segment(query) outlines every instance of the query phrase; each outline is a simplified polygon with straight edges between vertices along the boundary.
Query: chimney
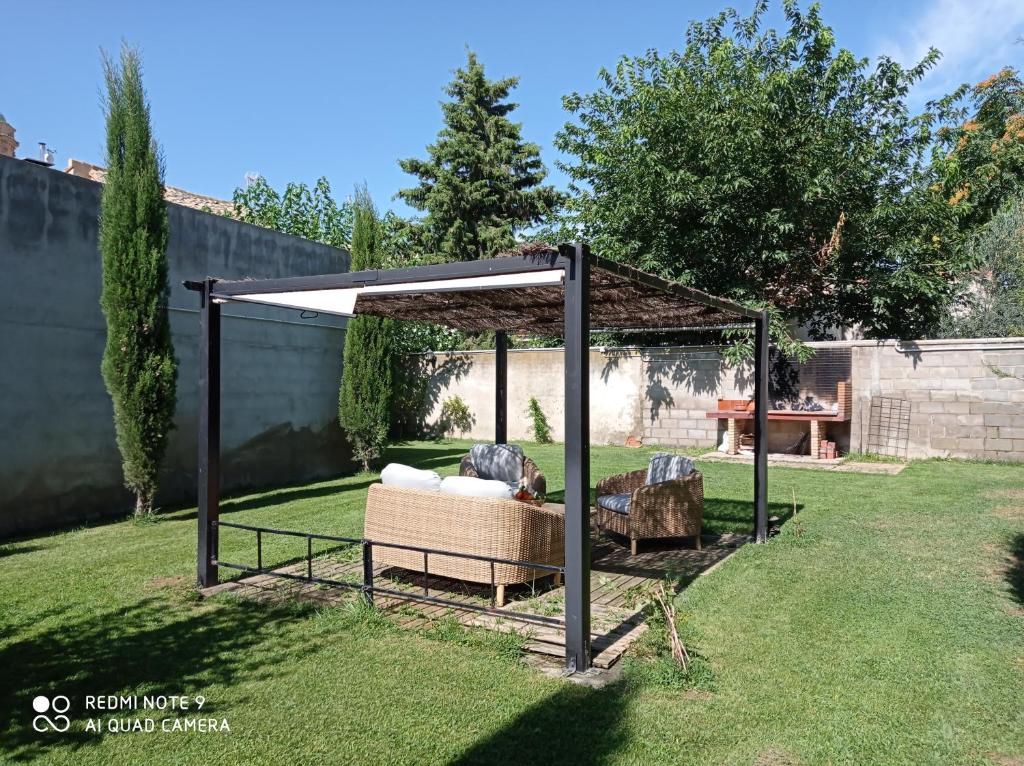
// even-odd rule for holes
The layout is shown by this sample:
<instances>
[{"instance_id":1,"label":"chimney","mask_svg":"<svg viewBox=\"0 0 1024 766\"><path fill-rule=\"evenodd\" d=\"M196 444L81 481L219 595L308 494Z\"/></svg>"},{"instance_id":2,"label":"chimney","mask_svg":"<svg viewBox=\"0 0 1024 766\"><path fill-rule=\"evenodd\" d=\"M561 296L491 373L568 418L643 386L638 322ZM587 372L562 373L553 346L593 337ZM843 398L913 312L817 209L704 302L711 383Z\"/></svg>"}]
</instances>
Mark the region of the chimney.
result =
<instances>
[{"instance_id":1,"label":"chimney","mask_svg":"<svg viewBox=\"0 0 1024 766\"><path fill-rule=\"evenodd\" d=\"M15 137L15 128L7 122L3 115L0 113L0 156L4 156L15 157L15 152L19 144Z\"/></svg>"},{"instance_id":2,"label":"chimney","mask_svg":"<svg viewBox=\"0 0 1024 766\"><path fill-rule=\"evenodd\" d=\"M54 158L55 150L54 150L47 146L46 142L39 142L39 163L51 168L54 164Z\"/></svg>"}]
</instances>

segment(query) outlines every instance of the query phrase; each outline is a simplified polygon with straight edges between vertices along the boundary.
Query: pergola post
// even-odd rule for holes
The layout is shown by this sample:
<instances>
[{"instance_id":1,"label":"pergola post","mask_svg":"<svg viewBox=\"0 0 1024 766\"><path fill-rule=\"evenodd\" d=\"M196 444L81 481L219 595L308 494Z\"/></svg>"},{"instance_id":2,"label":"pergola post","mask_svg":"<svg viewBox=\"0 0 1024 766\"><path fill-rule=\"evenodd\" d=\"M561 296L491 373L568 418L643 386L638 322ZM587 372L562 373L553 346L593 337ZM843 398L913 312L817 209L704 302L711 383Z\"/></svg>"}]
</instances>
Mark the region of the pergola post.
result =
<instances>
[{"instance_id":1,"label":"pergola post","mask_svg":"<svg viewBox=\"0 0 1024 766\"><path fill-rule=\"evenodd\" d=\"M507 444L507 335L505 331L495 331L495 370L496 374L495 391L495 444Z\"/></svg>"},{"instance_id":2,"label":"pergola post","mask_svg":"<svg viewBox=\"0 0 1024 766\"><path fill-rule=\"evenodd\" d=\"M769 345L768 328L769 324L768 313L765 309L755 321L754 382L755 415L754 424L754 484L755 506L755 538L758 543L767 542L767 457L768 453L767 442L768 389Z\"/></svg>"},{"instance_id":3,"label":"pergola post","mask_svg":"<svg viewBox=\"0 0 1024 766\"><path fill-rule=\"evenodd\" d=\"M560 246L566 261L564 298L565 336L565 434L564 438L565 482L565 600L566 668L571 672L583 672L590 666L590 450L589 415L589 287L590 253L586 245Z\"/></svg>"},{"instance_id":4,"label":"pergola post","mask_svg":"<svg viewBox=\"0 0 1024 766\"><path fill-rule=\"evenodd\" d=\"M198 450L198 541L197 572L199 585L206 588L218 583L218 534L214 524L219 518L220 472L219 468L220 446L220 305L210 297L215 280L208 279L202 282L200 320Z\"/></svg>"}]
</instances>

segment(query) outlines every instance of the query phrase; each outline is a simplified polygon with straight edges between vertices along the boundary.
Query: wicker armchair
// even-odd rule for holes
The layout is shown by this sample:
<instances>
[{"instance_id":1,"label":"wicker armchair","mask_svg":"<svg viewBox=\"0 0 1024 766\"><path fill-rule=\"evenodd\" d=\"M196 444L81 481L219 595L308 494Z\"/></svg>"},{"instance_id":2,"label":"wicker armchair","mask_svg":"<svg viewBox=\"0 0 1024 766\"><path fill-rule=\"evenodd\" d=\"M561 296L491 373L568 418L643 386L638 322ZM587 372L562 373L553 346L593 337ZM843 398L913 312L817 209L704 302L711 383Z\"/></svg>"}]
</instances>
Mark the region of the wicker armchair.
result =
<instances>
[{"instance_id":1,"label":"wicker armchair","mask_svg":"<svg viewBox=\"0 0 1024 766\"><path fill-rule=\"evenodd\" d=\"M646 484L647 468L631 472L608 477L597 482L597 498L623 493L631 494L627 513L612 511L595 502L595 523L600 531L607 530L630 538L631 555L637 555L637 540L676 537L694 537L695 549L700 550L703 509L703 475L696 470L686 476L650 485Z\"/></svg>"},{"instance_id":2,"label":"wicker armchair","mask_svg":"<svg viewBox=\"0 0 1024 766\"><path fill-rule=\"evenodd\" d=\"M532 459L524 456L522 474L520 483L530 489L537 496L542 497L546 495L546 478ZM460 460L459 475L483 478L494 478L489 476L480 476L474 463L471 453L467 453Z\"/></svg>"},{"instance_id":3,"label":"wicker armchair","mask_svg":"<svg viewBox=\"0 0 1024 766\"><path fill-rule=\"evenodd\" d=\"M537 506L510 499L470 497L378 484L369 487L364 524L364 537L375 542L428 548L485 557L556 566L564 564L564 514L555 508ZM504 563L492 563L482 560L431 554L428 562L429 574L488 585L493 573L497 606L504 605L505 585L528 583L552 576L551 571ZM417 572L424 572L424 557L420 551L377 545L373 547L373 562Z\"/></svg>"}]
</instances>

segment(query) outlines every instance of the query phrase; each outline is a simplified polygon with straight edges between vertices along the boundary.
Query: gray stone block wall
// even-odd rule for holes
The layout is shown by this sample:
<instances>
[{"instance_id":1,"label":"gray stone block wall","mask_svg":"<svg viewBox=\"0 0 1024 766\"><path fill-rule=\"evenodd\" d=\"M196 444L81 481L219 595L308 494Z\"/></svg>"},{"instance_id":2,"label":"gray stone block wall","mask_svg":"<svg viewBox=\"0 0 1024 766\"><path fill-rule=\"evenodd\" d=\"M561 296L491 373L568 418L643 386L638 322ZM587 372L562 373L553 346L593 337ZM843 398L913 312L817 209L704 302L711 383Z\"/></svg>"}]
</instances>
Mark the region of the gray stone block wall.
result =
<instances>
[{"instance_id":1,"label":"gray stone block wall","mask_svg":"<svg viewBox=\"0 0 1024 766\"><path fill-rule=\"evenodd\" d=\"M0 299L0 498L0 537L127 511L131 500L122 485L120 459L114 439L111 404L99 371L106 333L99 302L101 275L97 236L100 184L17 160L0 157L0 261L5 279ZM335 419L343 340L343 321L328 317L300 320L298 312L241 304L227 304L223 310L223 477L226 488L259 487L332 475L349 467L348 451ZM175 352L179 362L177 411L157 502L167 505L194 501L196 461L198 298L180 285L183 279L269 277L346 271L348 253L170 203L170 312Z\"/></svg>"},{"instance_id":2,"label":"gray stone block wall","mask_svg":"<svg viewBox=\"0 0 1024 766\"><path fill-rule=\"evenodd\" d=\"M716 409L718 398L741 398L747 396L746 369L730 370L717 347L693 347L695 348L647 349L642 353L643 365L641 383L643 391L643 437L646 442L683 447L708 447L720 443L725 423L705 417L708 411Z\"/></svg>"},{"instance_id":3,"label":"gray stone block wall","mask_svg":"<svg viewBox=\"0 0 1024 766\"><path fill-rule=\"evenodd\" d=\"M908 403L910 411L908 457L948 457L1024 461L1024 380L1024 339L1019 338L965 340L857 342L853 344L854 410L852 428L854 449L867 450L870 446L870 418L872 399L891 397ZM996 370L1017 377L1001 377Z\"/></svg>"}]
</instances>

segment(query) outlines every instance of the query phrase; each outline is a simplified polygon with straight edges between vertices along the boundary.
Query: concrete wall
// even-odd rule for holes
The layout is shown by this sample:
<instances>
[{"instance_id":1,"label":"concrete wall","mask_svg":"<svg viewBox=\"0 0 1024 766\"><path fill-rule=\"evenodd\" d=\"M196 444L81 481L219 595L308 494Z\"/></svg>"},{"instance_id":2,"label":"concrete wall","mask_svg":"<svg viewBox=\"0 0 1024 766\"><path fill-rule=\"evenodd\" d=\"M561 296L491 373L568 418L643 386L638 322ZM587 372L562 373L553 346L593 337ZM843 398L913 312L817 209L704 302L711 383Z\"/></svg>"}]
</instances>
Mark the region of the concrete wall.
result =
<instances>
[{"instance_id":1,"label":"concrete wall","mask_svg":"<svg viewBox=\"0 0 1024 766\"><path fill-rule=\"evenodd\" d=\"M460 395L467 403L474 419L473 429L466 436L482 439L493 439L495 414L494 400L495 370L494 354L490 351L474 351L450 354L422 355L410 361L426 381L416 425L420 433L431 433L438 423L444 401L451 396ZM508 437L514 440L531 439L527 409L530 397L536 397L551 426L552 438L562 440L564 433L564 355L561 349L536 349L532 350L509 350L508 355ZM622 443L629 435L638 433L642 416L641 394L636 385L641 359L629 353L610 355L592 349L590 357L591 430L596 442Z\"/></svg>"},{"instance_id":2,"label":"concrete wall","mask_svg":"<svg viewBox=\"0 0 1024 766\"><path fill-rule=\"evenodd\" d=\"M707 418L705 413L716 408L718 398L745 398L753 395L751 366L731 367L723 358L719 346L677 348L622 348L592 349L590 358L591 432L594 443L622 444L629 436L641 437L645 442L675 446L713 446L721 442L725 422ZM430 433L436 429L444 401L453 395L462 396L474 416L474 427L466 436L483 439L494 438L494 352L476 351L422 356L411 362L428 381L420 400L419 432ZM551 425L553 438L561 440L564 425L563 354L561 349L509 350L508 363L509 439L531 439L526 411L529 398L535 395ZM781 450L799 438L801 424L773 423L769 435L769 448ZM849 444L845 432L839 436L844 448Z\"/></svg>"},{"instance_id":3,"label":"concrete wall","mask_svg":"<svg viewBox=\"0 0 1024 766\"><path fill-rule=\"evenodd\" d=\"M717 347L639 349L642 365L639 383L643 400L642 436L645 442L677 446L713 446L720 443L725 422L706 418L707 411L716 409L718 398L747 398L753 396L753 381L749 366L731 369Z\"/></svg>"},{"instance_id":4,"label":"concrete wall","mask_svg":"<svg viewBox=\"0 0 1024 766\"><path fill-rule=\"evenodd\" d=\"M1024 460L1024 383L1018 378L996 376L993 367L1024 378L1024 338L991 340L898 342L852 341L807 344L817 349L818 368L810 375L804 367L801 378L816 378L822 390L815 392L820 398L835 390L836 366L825 358L849 355L849 373L852 380L854 410L850 422L828 426L828 438L836 440L841 451L867 451L871 402L876 396L895 397L907 402L910 412L906 451L910 458L936 456ZM646 443L680 446L711 447L721 443L725 422L704 416L722 398L749 398L753 393L751 366L729 367L718 347L593 349L591 353L591 434L594 443L621 443L629 436L641 436ZM494 362L491 351L420 356L417 360L428 381L422 400L421 424L426 431L437 422L444 399L457 394L466 401L476 420L470 438L493 439ZM563 413L563 358L561 349L509 351L509 438L519 440L530 438L525 412L529 396L536 396L548 417L556 440L561 438ZM808 428L803 423L770 421L769 450L780 451L792 446Z\"/></svg>"},{"instance_id":5,"label":"concrete wall","mask_svg":"<svg viewBox=\"0 0 1024 766\"><path fill-rule=\"evenodd\" d=\"M908 457L945 457L1024 460L1024 381L1024 338L905 342L891 341L878 342L864 341L853 344L854 414L852 429L854 449L867 449L869 445L871 397L890 397L906 401L910 411ZM995 370L1000 370L1016 377L1000 377Z\"/></svg>"},{"instance_id":6,"label":"concrete wall","mask_svg":"<svg viewBox=\"0 0 1024 766\"><path fill-rule=\"evenodd\" d=\"M119 454L114 439L111 403L99 371L106 333L100 306L101 271L97 234L101 185L21 161L0 157L0 258L5 287L0 295L0 504L0 536L71 523L129 509L130 497L123 488ZM335 419L343 340L343 322L330 317L301 320L297 312L231 303L223 308L222 454L225 488L263 486L330 475L350 465L348 452ZM182 280L216 276L230 278L305 275L348 270L348 253L170 203L170 312L175 353L179 361L177 414L164 467L159 503L194 502L197 402L198 299L180 286Z\"/></svg>"}]
</instances>

